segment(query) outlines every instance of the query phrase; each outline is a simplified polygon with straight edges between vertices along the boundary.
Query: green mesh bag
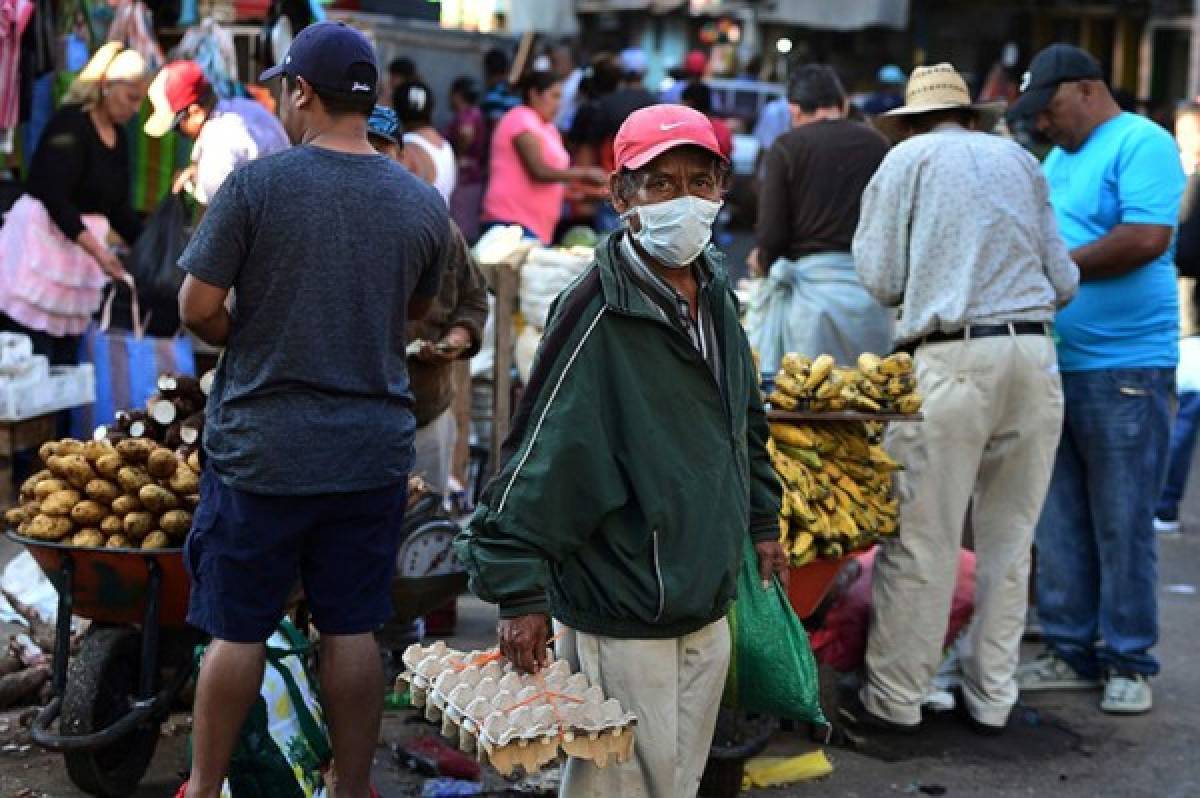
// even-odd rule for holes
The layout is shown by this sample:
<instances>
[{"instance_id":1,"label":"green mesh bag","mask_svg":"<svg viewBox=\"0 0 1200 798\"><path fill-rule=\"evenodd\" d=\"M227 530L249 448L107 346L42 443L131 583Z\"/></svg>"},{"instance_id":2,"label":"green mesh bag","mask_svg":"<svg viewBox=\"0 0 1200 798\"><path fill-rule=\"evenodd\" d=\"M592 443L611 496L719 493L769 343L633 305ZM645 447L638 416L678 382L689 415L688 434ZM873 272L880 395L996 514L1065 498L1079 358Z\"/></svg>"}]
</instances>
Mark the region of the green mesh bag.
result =
<instances>
[{"instance_id":1,"label":"green mesh bag","mask_svg":"<svg viewBox=\"0 0 1200 798\"><path fill-rule=\"evenodd\" d=\"M776 578L764 589L758 569L758 560L753 545L747 536L743 549L743 560L738 574L737 597L728 614L732 645L731 658L723 702L744 712L767 715L820 725L828 725L821 709L818 670L811 649L807 633L790 605L785 591Z\"/></svg>"}]
</instances>

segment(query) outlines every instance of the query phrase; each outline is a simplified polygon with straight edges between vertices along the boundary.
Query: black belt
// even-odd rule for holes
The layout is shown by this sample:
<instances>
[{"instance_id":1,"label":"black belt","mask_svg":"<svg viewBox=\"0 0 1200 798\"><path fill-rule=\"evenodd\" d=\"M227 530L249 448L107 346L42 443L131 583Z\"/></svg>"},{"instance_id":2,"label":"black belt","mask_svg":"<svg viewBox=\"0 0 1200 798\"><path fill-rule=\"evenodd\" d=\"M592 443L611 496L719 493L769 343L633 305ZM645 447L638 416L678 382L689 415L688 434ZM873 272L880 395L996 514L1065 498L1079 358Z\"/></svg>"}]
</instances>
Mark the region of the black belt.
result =
<instances>
[{"instance_id":1,"label":"black belt","mask_svg":"<svg viewBox=\"0 0 1200 798\"><path fill-rule=\"evenodd\" d=\"M981 325L970 325L962 329L951 332L938 331L899 346L897 350L912 353L921 345L926 344L1015 335L1051 335L1050 324L1043 322L1030 322L1026 321Z\"/></svg>"}]
</instances>

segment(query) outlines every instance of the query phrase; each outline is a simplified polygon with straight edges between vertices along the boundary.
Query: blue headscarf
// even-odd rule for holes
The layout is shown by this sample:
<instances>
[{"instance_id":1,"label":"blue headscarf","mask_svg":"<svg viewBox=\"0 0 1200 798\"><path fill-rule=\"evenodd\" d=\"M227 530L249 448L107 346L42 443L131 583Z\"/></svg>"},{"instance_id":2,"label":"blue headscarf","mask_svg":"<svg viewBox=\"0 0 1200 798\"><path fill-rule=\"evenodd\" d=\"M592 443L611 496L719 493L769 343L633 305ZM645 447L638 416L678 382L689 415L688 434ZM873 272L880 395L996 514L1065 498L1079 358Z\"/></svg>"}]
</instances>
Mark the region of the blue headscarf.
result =
<instances>
[{"instance_id":1,"label":"blue headscarf","mask_svg":"<svg viewBox=\"0 0 1200 798\"><path fill-rule=\"evenodd\" d=\"M384 106L376 105L371 114L368 121L368 133L384 138L393 143L398 144L402 133L398 118L394 110Z\"/></svg>"}]
</instances>

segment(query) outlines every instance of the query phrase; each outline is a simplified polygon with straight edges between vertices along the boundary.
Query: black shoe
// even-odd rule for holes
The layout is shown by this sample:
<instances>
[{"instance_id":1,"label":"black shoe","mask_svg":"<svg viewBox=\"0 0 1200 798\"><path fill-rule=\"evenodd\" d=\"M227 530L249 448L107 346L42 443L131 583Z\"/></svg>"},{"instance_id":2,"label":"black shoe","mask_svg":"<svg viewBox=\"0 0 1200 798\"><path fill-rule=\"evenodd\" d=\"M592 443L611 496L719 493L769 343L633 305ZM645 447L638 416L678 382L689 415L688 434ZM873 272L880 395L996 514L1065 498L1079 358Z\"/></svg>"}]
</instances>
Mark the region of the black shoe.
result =
<instances>
[{"instance_id":1,"label":"black shoe","mask_svg":"<svg viewBox=\"0 0 1200 798\"><path fill-rule=\"evenodd\" d=\"M980 736L993 737L998 737L1005 733L1006 726L998 726L981 722L971 714L961 687L952 690L955 701L955 714L961 720L974 732Z\"/></svg>"},{"instance_id":2,"label":"black shoe","mask_svg":"<svg viewBox=\"0 0 1200 798\"><path fill-rule=\"evenodd\" d=\"M910 735L920 730L920 722L909 725L896 723L871 713L862 703L858 690L844 691L840 694L837 712L837 720L858 733L881 733Z\"/></svg>"}]
</instances>

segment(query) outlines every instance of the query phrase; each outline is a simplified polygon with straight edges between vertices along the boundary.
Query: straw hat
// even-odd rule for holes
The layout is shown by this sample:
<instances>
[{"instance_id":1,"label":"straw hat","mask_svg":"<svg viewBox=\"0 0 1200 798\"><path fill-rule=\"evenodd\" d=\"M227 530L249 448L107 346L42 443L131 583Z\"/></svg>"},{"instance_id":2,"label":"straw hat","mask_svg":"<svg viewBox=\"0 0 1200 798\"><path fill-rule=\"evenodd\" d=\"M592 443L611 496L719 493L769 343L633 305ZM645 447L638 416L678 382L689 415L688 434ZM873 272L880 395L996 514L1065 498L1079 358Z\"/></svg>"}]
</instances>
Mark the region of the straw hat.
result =
<instances>
[{"instance_id":1,"label":"straw hat","mask_svg":"<svg viewBox=\"0 0 1200 798\"><path fill-rule=\"evenodd\" d=\"M987 131L992 129L1003 114L1006 106L1005 102L972 103L969 91L964 80L950 63L943 63L932 66L916 68L909 78L905 92L905 104L878 117L875 124L891 138L896 138L902 127L905 118L938 111L962 109L974 112L978 121L978 129Z\"/></svg>"}]
</instances>

